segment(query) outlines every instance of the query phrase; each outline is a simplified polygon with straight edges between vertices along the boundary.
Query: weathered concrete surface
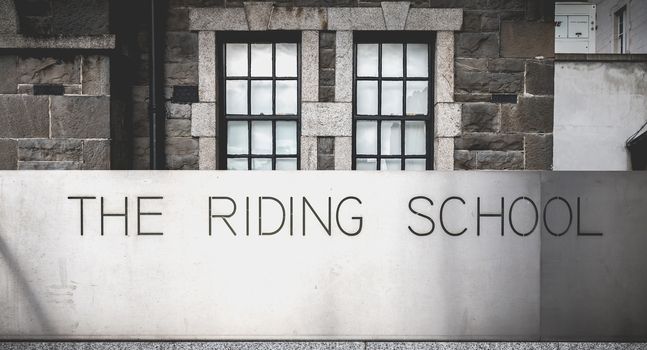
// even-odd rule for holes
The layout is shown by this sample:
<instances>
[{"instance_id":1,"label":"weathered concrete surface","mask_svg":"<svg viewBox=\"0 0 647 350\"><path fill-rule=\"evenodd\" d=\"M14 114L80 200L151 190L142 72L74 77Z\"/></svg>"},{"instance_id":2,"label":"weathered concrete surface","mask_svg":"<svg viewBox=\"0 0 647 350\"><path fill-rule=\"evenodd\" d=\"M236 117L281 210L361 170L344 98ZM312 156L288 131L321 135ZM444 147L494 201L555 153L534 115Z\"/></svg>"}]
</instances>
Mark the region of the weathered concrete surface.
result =
<instances>
[{"instance_id":1,"label":"weathered concrete surface","mask_svg":"<svg viewBox=\"0 0 647 350\"><path fill-rule=\"evenodd\" d=\"M631 170L629 154L624 143L647 119L647 62L556 62L555 99L554 148L553 154L554 170Z\"/></svg>"}]
</instances>

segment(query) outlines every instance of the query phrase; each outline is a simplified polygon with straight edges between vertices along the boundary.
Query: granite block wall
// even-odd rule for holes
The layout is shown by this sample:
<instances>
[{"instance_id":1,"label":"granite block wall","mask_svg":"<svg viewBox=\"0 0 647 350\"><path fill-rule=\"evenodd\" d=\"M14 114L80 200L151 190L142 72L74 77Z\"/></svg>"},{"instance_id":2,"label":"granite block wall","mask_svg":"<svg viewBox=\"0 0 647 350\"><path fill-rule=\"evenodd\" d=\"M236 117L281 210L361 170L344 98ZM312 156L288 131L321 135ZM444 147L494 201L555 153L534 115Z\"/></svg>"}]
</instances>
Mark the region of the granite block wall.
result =
<instances>
[{"instance_id":1,"label":"granite block wall","mask_svg":"<svg viewBox=\"0 0 647 350\"><path fill-rule=\"evenodd\" d=\"M553 35L553 5L551 1L517 0L466 0L456 1L428 0L410 2L410 8L462 8L464 12L463 29L455 34L454 100L462 105L460 130L447 139L438 140L437 145L454 154L453 169L552 169ZM202 78L198 71L199 42L197 33L189 31L189 17L191 9L203 7L239 8L245 6L242 1L218 0L170 0L166 35L167 43L166 58L168 102L166 156L169 169L197 169L208 162L203 156L213 158L217 151L206 146L217 142L190 133L192 122L190 105L199 101L173 101L174 90L181 86L197 86ZM333 102L345 93L335 86L335 79L342 73L337 66L340 54L336 50L340 44L337 30L323 30L319 32L318 85L318 102ZM147 123L145 111L147 98L146 57L141 56L140 80L134 90L135 114L134 168L147 169ZM335 155L328 153L336 148L327 146L331 141L320 137L331 137L333 144L349 141L333 135L314 135L302 139L302 168L323 169L334 168ZM381 7L381 1L358 0L282 0L273 2L275 7ZM139 34L142 53L146 51L146 36L144 32ZM324 167L317 160L326 162Z\"/></svg>"},{"instance_id":2,"label":"granite block wall","mask_svg":"<svg viewBox=\"0 0 647 350\"><path fill-rule=\"evenodd\" d=\"M417 0L408 2L410 8L462 8L464 17L462 29L454 33L454 73L446 78L453 81L453 96L443 97L458 104L437 106L440 110L460 113L460 126L436 140L437 154L453 154L453 162L436 162L437 169L552 169L553 37L553 2L532 0ZM80 97L108 97L109 132L103 140L111 144L112 168L127 169L148 169L148 44L146 6L139 4L119 7L106 0L22 0L15 2L18 15L18 31L25 35L37 37L88 35L116 33L123 46L115 51L121 60L103 54L46 50L0 54L0 64L5 77L0 83L0 93L35 100L34 107L46 96L48 119L53 96L68 96L84 102ZM190 12L197 8L244 8L243 1L223 0L169 0L165 33L166 47L164 54L166 103L166 163L168 169L214 169L216 163L215 96L205 96L198 87L210 83L207 74L200 74L200 55L214 55L213 38L190 29ZM349 30L336 31L332 22L328 29L311 31L319 48L318 57L308 58L318 69L316 86L308 87L308 102L329 103L349 102L348 85L338 86L352 72L351 61L343 57L352 36ZM350 135L314 133L302 138L302 168L320 169L329 168L349 169ZM3 133L3 168L18 168L19 163L39 160L20 160L18 156L18 138L34 138L92 140L95 136L75 130L58 132L73 125L54 123L55 127L46 134L30 130ZM273 2L276 8L309 7L381 7L383 2L368 0L280 0ZM82 167L83 159L61 156L59 161L40 160L44 162L67 162L64 167ZM117 16L109 17L110 10L121 14L128 10L127 21L119 21ZM8 126L30 110L26 111L3 120ZM16 102L7 102L5 109L16 109ZM117 94L109 97L111 81ZM319 158L330 166L317 165ZM116 69L110 74L110 59Z\"/></svg>"},{"instance_id":3,"label":"granite block wall","mask_svg":"<svg viewBox=\"0 0 647 350\"><path fill-rule=\"evenodd\" d=\"M0 33L3 33L0 47L0 169L109 169L111 156L110 59L108 54L97 49L89 35L106 35L109 31L109 21L108 0L78 1L46 0L25 0L15 1L3 0L1 5L5 19L0 24ZM64 47L54 47L57 40ZM77 40L82 35L85 39Z\"/></svg>"},{"instance_id":4,"label":"granite block wall","mask_svg":"<svg viewBox=\"0 0 647 350\"><path fill-rule=\"evenodd\" d=\"M0 169L18 169L22 170L43 169L110 169L110 135L109 58L101 55L53 54L39 55L27 53L16 55L0 55L0 70L4 75L0 89Z\"/></svg>"}]
</instances>

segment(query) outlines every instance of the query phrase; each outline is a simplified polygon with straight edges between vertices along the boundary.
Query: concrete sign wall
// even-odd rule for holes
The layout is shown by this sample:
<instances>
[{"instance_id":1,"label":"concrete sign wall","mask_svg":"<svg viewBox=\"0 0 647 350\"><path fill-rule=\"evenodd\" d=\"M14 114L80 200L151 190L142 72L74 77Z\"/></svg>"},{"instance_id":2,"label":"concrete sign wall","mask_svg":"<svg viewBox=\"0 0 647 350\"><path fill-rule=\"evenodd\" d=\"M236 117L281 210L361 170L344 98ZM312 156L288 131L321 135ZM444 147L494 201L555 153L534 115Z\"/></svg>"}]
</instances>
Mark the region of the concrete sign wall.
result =
<instances>
[{"instance_id":1,"label":"concrete sign wall","mask_svg":"<svg viewBox=\"0 0 647 350\"><path fill-rule=\"evenodd\" d=\"M324 172L112 172L0 172L0 337L7 339L452 339L464 340L612 339L645 339L647 334L647 255L643 252L647 244L647 177L639 173L583 173L495 172L461 173L420 172L394 173Z\"/></svg>"}]
</instances>

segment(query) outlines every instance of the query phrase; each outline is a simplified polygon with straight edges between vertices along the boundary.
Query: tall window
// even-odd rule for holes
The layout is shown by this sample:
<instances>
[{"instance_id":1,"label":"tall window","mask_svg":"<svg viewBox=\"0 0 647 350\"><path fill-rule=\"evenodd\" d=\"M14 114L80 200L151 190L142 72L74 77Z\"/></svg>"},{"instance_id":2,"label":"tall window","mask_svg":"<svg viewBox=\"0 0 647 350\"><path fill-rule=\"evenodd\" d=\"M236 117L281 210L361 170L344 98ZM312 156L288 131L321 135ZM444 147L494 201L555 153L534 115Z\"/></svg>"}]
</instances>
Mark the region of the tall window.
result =
<instances>
[{"instance_id":1,"label":"tall window","mask_svg":"<svg viewBox=\"0 0 647 350\"><path fill-rule=\"evenodd\" d=\"M300 92L299 74L300 70L300 36L293 33L259 33L255 34L219 33L219 51L220 101L224 102L219 107L219 147L221 154L218 168L234 170L294 170L299 168Z\"/></svg>"},{"instance_id":2,"label":"tall window","mask_svg":"<svg viewBox=\"0 0 647 350\"><path fill-rule=\"evenodd\" d=\"M427 33L376 33L362 32L355 34L354 56L353 151L353 168L359 170L421 170L432 169L433 163L433 103L433 85L431 63L432 57L433 37Z\"/></svg>"},{"instance_id":3,"label":"tall window","mask_svg":"<svg viewBox=\"0 0 647 350\"><path fill-rule=\"evenodd\" d=\"M621 54L627 52L627 46L626 19L627 21L626 15L627 11L626 10L626 5L615 12L615 25L616 29L615 32L615 40L616 52Z\"/></svg>"}]
</instances>

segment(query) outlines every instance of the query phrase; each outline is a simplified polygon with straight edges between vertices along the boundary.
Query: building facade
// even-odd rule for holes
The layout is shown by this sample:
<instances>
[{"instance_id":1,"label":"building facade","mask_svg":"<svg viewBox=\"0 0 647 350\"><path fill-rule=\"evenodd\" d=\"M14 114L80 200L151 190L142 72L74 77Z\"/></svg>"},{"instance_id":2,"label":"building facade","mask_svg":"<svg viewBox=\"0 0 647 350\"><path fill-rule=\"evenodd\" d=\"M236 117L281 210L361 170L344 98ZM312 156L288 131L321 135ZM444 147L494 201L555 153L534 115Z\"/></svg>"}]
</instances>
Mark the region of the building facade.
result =
<instances>
[{"instance_id":1,"label":"building facade","mask_svg":"<svg viewBox=\"0 0 647 350\"><path fill-rule=\"evenodd\" d=\"M303 1L251 2L222 1L170 1L164 11L162 61L165 118L156 124L162 129L164 169L225 169L228 132L224 116L223 50L228 32L239 32L242 40L252 45L259 33L267 32L271 41L287 33L298 47L298 74L293 75L298 86L298 114L292 114L299 125L297 151L291 150L299 169L353 169L364 166L377 168L376 161L392 157L391 168L406 150L384 148L389 143L406 143L406 129L413 135L407 139L423 148L410 155L419 159L417 168L442 170L465 169L552 169L553 65L553 4L530 1L465 1L460 3L437 1L394 2L350 1L329 2ZM88 2L24 1L4 5L17 14L4 28L2 64L8 78L3 81L2 107L6 110L2 137L3 169L149 169L150 24L147 4L123 6L100 1ZM420 59L428 69L418 77L383 71L377 77L362 77L356 65L365 53L370 61L373 49L388 47L401 51L407 42L409 48L425 47L429 50ZM361 111L362 97L376 100L378 82L381 96L407 96L402 103L419 104L418 112L396 104L377 117L377 110ZM403 54L383 51L379 61L402 60ZM386 115L401 116L383 125L380 119ZM415 114L422 124L403 121ZM254 111L251 105L248 114L267 115L267 111ZM414 87L418 79L419 96L413 97ZM391 69L391 64L382 64L381 69ZM366 159L356 156L368 151ZM366 141L369 149L361 149Z\"/></svg>"},{"instance_id":2,"label":"building facade","mask_svg":"<svg viewBox=\"0 0 647 350\"><path fill-rule=\"evenodd\" d=\"M647 104L645 55L617 57L555 54L556 24L555 1L523 0L414 0L410 1L314 0L239 1L224 0L113 1L103 0L0 0L0 170L413 170L626 170L631 167L623 141L642 125ZM644 343L482 342L410 342L364 341L320 342L48 342L42 343L0 342L0 348L72 348L241 349L256 348L367 349L510 349L646 348ZM639 29L645 10L642 2L636 0L610 5L610 1L597 1L596 47L606 52L637 53L643 49L643 36L621 32ZM613 30L601 26L614 21ZM101 197L101 233L104 216ZM602 158L591 161L590 152Z\"/></svg>"}]
</instances>

